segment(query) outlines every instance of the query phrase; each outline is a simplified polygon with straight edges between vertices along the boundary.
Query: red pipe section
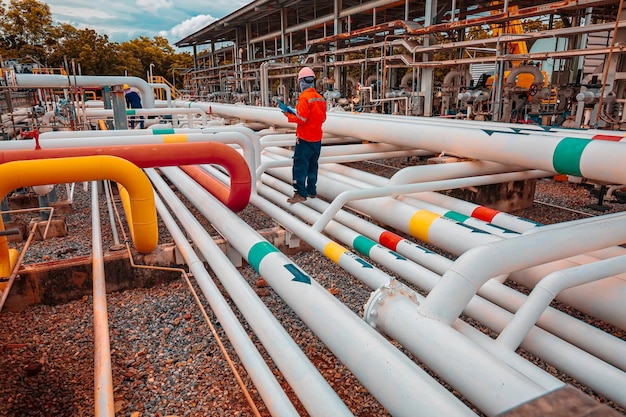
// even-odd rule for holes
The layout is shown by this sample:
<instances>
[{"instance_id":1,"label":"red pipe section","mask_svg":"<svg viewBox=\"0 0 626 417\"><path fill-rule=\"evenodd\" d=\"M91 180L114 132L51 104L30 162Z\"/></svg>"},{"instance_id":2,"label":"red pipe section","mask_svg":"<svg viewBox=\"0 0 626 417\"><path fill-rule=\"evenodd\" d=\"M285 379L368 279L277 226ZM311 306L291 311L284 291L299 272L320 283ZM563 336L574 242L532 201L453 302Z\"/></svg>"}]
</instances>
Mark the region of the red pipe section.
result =
<instances>
[{"instance_id":1,"label":"red pipe section","mask_svg":"<svg viewBox=\"0 0 626 417\"><path fill-rule=\"evenodd\" d=\"M192 177L230 209L236 212L243 210L248 204L251 192L251 178L250 169L242 155L230 146L217 142L186 142L184 143L175 143L140 145L87 147L0 151L0 164L12 161L100 155L110 155L126 159L141 168L204 164L214 163L224 167L228 172L231 179L230 187L225 185L200 168L184 167L185 172L194 172Z\"/></svg>"}]
</instances>

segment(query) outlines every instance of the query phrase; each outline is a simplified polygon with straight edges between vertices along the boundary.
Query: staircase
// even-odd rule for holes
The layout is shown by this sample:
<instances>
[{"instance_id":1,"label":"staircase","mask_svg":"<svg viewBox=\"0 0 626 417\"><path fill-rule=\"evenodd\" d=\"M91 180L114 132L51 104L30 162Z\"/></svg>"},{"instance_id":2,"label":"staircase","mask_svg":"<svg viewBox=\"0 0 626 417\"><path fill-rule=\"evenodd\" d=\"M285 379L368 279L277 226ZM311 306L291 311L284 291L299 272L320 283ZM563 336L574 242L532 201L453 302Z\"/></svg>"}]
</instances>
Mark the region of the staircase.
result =
<instances>
[{"instance_id":1,"label":"staircase","mask_svg":"<svg viewBox=\"0 0 626 417\"><path fill-rule=\"evenodd\" d=\"M148 82L151 83L165 84L170 88L172 99L180 98L181 94L179 90L162 76L151 76ZM166 100L167 98L166 92L164 88L155 87L154 90L155 95L155 99L160 100Z\"/></svg>"}]
</instances>

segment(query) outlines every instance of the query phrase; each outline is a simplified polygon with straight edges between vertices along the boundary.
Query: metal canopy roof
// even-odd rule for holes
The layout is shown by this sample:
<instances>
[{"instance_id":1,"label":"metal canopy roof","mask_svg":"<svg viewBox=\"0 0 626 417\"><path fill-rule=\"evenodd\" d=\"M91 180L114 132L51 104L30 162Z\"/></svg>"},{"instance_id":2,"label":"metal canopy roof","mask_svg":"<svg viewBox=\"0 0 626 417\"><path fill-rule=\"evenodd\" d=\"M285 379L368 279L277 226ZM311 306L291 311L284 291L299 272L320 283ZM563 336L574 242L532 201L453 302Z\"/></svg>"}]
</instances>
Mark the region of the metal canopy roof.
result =
<instances>
[{"instance_id":1,"label":"metal canopy roof","mask_svg":"<svg viewBox=\"0 0 626 417\"><path fill-rule=\"evenodd\" d=\"M292 37L291 41L294 48L304 49L313 40L330 39L334 34L334 6L337 0L256 0L177 42L176 47L184 47L214 43L229 43L242 44L272 40L279 34L285 34ZM342 0L338 18L345 26L339 31L344 39L348 36L347 27L352 32L364 31L386 22L405 20L404 26L411 27L420 24L425 13L425 6L428 1L382 0ZM532 0L511 0L507 2L510 11L514 7L528 10L535 9L535 13L529 13L528 17L541 15L558 14L562 16L569 16L588 7L593 7L595 16L606 19L615 19L618 6L616 0L566 0L544 1L539 4ZM501 22L515 17L509 13L502 13L504 0L498 2L478 0L470 3L455 20L476 18L482 16L488 23L492 10L501 18L495 20ZM452 0L438 1L435 23L441 29L456 30L461 27L450 21L451 15ZM285 21L281 18L284 9ZM405 21L407 15L411 20Z\"/></svg>"}]
</instances>

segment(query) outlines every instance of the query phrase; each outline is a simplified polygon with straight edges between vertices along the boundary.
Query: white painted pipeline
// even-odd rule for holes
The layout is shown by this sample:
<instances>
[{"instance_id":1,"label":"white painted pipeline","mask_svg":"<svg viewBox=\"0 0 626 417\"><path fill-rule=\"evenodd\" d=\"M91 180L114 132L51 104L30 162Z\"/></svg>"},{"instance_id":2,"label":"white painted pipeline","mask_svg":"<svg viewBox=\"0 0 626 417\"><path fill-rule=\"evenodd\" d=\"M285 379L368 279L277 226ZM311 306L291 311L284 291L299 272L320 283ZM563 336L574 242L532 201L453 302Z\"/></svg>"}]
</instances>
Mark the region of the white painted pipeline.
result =
<instances>
[{"instance_id":1,"label":"white painted pipeline","mask_svg":"<svg viewBox=\"0 0 626 417\"><path fill-rule=\"evenodd\" d=\"M242 284L243 279L235 267L201 226L187 227L195 221L186 208L153 169L147 169L146 173L172 209L185 228L190 237L221 281L240 288L237 292L232 292L234 298L241 299L246 298L243 311L256 311L253 315L243 314L260 339L287 380L293 385L293 377L289 372L295 372L300 376L307 375L304 379L312 392L302 392L302 388L296 384L294 391L302 399L305 407L313 413L306 394L313 394L314 406L319 405L325 407L336 403L335 399L329 401L326 396L337 396L334 392L315 368L297 346L258 298L250 295L250 287ZM159 197L155 196L157 211L170 233L177 247L223 328L270 413L277 417L299 415L263 358L212 279L201 260ZM339 410L331 410L339 415ZM317 407L316 412L322 411Z\"/></svg>"},{"instance_id":2,"label":"white painted pipeline","mask_svg":"<svg viewBox=\"0 0 626 417\"><path fill-rule=\"evenodd\" d=\"M173 115L171 116L186 115L188 126L192 127L197 115L203 125L206 124L207 119L207 115L199 109L173 108L140 108L136 109L126 109L126 116L154 116ZM88 118L113 118L114 114L114 109L92 109L88 108L81 112L83 114ZM177 125L180 123L177 118L173 118L173 122Z\"/></svg>"},{"instance_id":3,"label":"white painted pipeline","mask_svg":"<svg viewBox=\"0 0 626 417\"><path fill-rule=\"evenodd\" d=\"M626 224L626 215L608 219L600 218L595 221L544 232L538 231L532 234L520 236L514 239L502 240L473 248L459 257L454 263L453 267L443 275L442 280L433 289L420 307L420 312L429 317L435 317L449 324L459 316L470 299L483 284L492 277L565 258L582 253L624 243L625 239L623 228Z\"/></svg>"},{"instance_id":4,"label":"white painted pipeline","mask_svg":"<svg viewBox=\"0 0 626 417\"><path fill-rule=\"evenodd\" d=\"M379 176L343 166L324 164L325 171L339 171L345 177L346 175L355 180L349 182L361 189L375 186L383 186L393 184L401 184L415 182L425 182L442 179L446 179L476 175L485 175L502 172L509 172L509 170L497 169L498 164L502 168L507 167L500 164L485 163L485 164L478 162L464 162L445 164L427 165L405 168L400 171L389 180ZM398 196L398 200L415 207L452 218L459 222L494 235L507 238L517 234L508 229L491 225L489 222L469 216L463 219L438 205L431 204L419 198L423 193ZM442 195L433 191L432 194ZM453 167L458 164L463 166ZM401 174L404 170L406 174Z\"/></svg>"},{"instance_id":5,"label":"white painted pipeline","mask_svg":"<svg viewBox=\"0 0 626 417\"><path fill-rule=\"evenodd\" d=\"M372 241L364 243L364 237L359 235L348 227L341 226L333 220L324 231L340 239L346 244L361 247L360 251L378 263L398 274L404 279L425 290L431 290L439 280L440 276L410 262L386 248L376 245ZM482 341L482 345L494 355L548 389L553 389L562 384L538 369L516 354L509 355L493 346L493 340L488 338L490 343ZM293 205L289 210L313 224L315 218L319 216L319 212L315 211L308 207L312 203L326 204L318 199L313 199L304 204ZM283 193L289 193L290 185L269 176L263 176L263 182ZM262 194L269 196L274 203L285 206L283 194L271 191L268 186L258 188ZM485 313L480 312L475 318L483 314L498 314L495 306L483 302L484 307L479 308ZM484 334L480 333L474 334L465 328L465 333L469 333L472 340L479 341ZM515 292L510 288L499 284L503 291ZM371 223L356 218L355 222ZM599 335L607 336L602 332L598 331ZM576 320L566 316L571 321ZM623 342L618 347L623 348ZM432 254L432 256L441 257L438 255ZM452 265L452 260L447 262ZM353 222L349 223L354 226ZM471 305L479 305L475 303Z\"/></svg>"},{"instance_id":6,"label":"white painted pipeline","mask_svg":"<svg viewBox=\"0 0 626 417\"><path fill-rule=\"evenodd\" d=\"M473 412L382 337L279 251L252 230L229 210L215 201L204 190L196 188L195 196L186 195L209 220L218 226L228 223L229 228L221 228L220 232L268 282L272 287L311 329L355 375L372 394L395 416L414 416L417 409L424 416L439 417L443 415L458 416L474 416ZM174 168L161 169L179 189L189 189L191 180L183 176ZM336 244L332 249L337 252L343 251ZM282 214L275 217L279 219L286 214Z\"/></svg>"},{"instance_id":7,"label":"white painted pipeline","mask_svg":"<svg viewBox=\"0 0 626 417\"><path fill-rule=\"evenodd\" d=\"M425 201L468 216L473 216L476 211L485 210L489 211L489 215L488 219L490 223L504 229L519 233L523 233L528 230L536 228L541 225L533 221L512 215L508 213L486 208L486 207L448 196L440 193L432 192L426 192L410 196Z\"/></svg>"},{"instance_id":8,"label":"white painted pipeline","mask_svg":"<svg viewBox=\"0 0 626 417\"><path fill-rule=\"evenodd\" d=\"M390 151L358 153L357 149L351 147L360 147L369 145L334 145L329 147L322 147L320 156L318 163L322 165L331 163L354 162L366 160L390 158L399 157L420 156L429 151L410 150ZM279 167L291 166L293 163L291 159L280 159L266 160L257 168L256 177L258 178L270 168ZM266 152L280 151L281 148L267 148Z\"/></svg>"},{"instance_id":9,"label":"white painted pipeline","mask_svg":"<svg viewBox=\"0 0 626 417\"><path fill-rule=\"evenodd\" d=\"M495 403L493 397L485 398L485 392L493 393L494 389L500 392L497 396L504 402L503 396L510 395L509 400L517 405L525 388L516 386L519 382L523 385L529 383L519 381L520 375L510 376L508 365L503 370L500 365L494 364L494 359L486 356L479 347L477 355L489 364L484 363L472 356L472 361L466 359L464 355L456 356L464 366L455 366L452 352L445 353L449 345L455 345L459 352L464 351L467 346L463 339L458 340L458 334L443 342L438 349L441 357L447 362L447 366L434 366L432 361L424 361L422 356L418 355L427 365L459 391L474 404L493 409ZM367 255L372 259L404 277L421 287L431 287L439 279L437 275L405 259L378 245L371 245ZM358 241L359 235L350 229L335 222L331 222L324 231L349 244ZM259 191L262 195L267 196L276 204L287 207L284 192L289 192L289 185L282 182L282 193L265 186L259 187ZM482 372L488 372L492 377L488 380L495 385L487 388L484 384L477 384L475 378L477 372L457 372L462 367L471 368L476 365ZM296 204L288 209L311 222L320 214L302 204ZM511 355L510 360L522 368L528 368L528 362L516 355ZM539 377L540 381L544 379L551 388L555 388L555 380L551 377ZM306 233L302 238L310 243L309 239L310 233ZM532 373L536 378L538 373L544 373L537 369ZM513 378L513 382L504 382L509 378ZM471 349L477 350L477 346L471 345ZM420 275L429 275L421 280ZM509 390L506 395L501 392ZM212 172L216 178L218 173ZM449 375L446 370L453 371ZM564 385L559 382L557 386ZM374 289L379 287L369 286Z\"/></svg>"},{"instance_id":10,"label":"white painted pipeline","mask_svg":"<svg viewBox=\"0 0 626 417\"><path fill-rule=\"evenodd\" d=\"M514 317L497 338L496 342L512 350L517 349L526 335L555 297L562 290L624 272L626 268L626 255L606 260L600 261L565 270L555 271L544 278L533 288L526 301L517 311Z\"/></svg>"},{"instance_id":11,"label":"white painted pipeline","mask_svg":"<svg viewBox=\"0 0 626 417\"><path fill-rule=\"evenodd\" d=\"M623 369L626 365L626 355L622 355L623 343L616 338L596 328L571 317L554 309L549 308L540 321L541 326L596 355ZM441 275L452 265L452 261L427 250L411 242L397 236L393 240L397 241L395 249L398 253L423 265ZM491 280L482 287L478 294L486 296L495 303L503 306L510 311L514 311L525 301L525 296L508 287ZM390 233L369 222L365 222L361 219L341 210L335 219L377 241L384 235ZM305 203L321 212L327 210L328 204L318 199L310 199ZM282 186L290 186L283 182L264 175L263 182L278 189ZM536 230L551 230L555 225L542 228ZM434 282L423 288L429 290L434 286ZM411 277L404 277L417 285L421 285L416 281L411 281ZM567 225L577 224L578 221L568 223ZM592 221L592 219L586 219L582 221Z\"/></svg>"},{"instance_id":12,"label":"white painted pipeline","mask_svg":"<svg viewBox=\"0 0 626 417\"><path fill-rule=\"evenodd\" d=\"M76 76L68 77L63 75L53 74L15 74L16 81L18 88L60 88L83 87L102 87L127 84L139 90L144 108L155 108L155 103L154 94L152 89L146 81L137 77L115 76Z\"/></svg>"},{"instance_id":13,"label":"white painted pipeline","mask_svg":"<svg viewBox=\"0 0 626 417\"><path fill-rule=\"evenodd\" d=\"M331 222L324 231L340 238L347 244L355 246L367 247L367 251L364 254L393 271L397 273L405 279L423 289L428 290L432 289L440 276L421 269L413 269L411 265L407 265L406 259L395 256L387 248L383 248L378 245L363 243L363 237L359 237L356 233L345 230L341 233L336 232L336 222ZM317 203L322 205L327 204L318 199L308 200L306 204L298 204L293 206L290 210L312 223L315 217L311 209L307 207L313 203ZM290 186L272 177L264 176L263 181L274 188L279 190L284 193L288 193ZM597 331L593 340L600 341L607 334ZM347 223L354 227L356 222L369 223L355 217L354 220ZM566 320L560 324L565 327L567 321L578 321L566 315ZM502 290L506 291L515 292L511 288L502 285ZM267 187L259 189L263 194L267 193ZM281 201L276 197L271 199L280 205ZM446 265L451 265L452 261L446 260ZM431 257L439 257L439 255L433 254ZM533 380L538 380L535 374ZM510 358L507 363L511 364ZM524 297L521 293L519 297Z\"/></svg>"},{"instance_id":14,"label":"white painted pipeline","mask_svg":"<svg viewBox=\"0 0 626 417\"><path fill-rule=\"evenodd\" d=\"M622 406L626 406L626 372L611 365L559 338L535 326L529 333L524 340L521 347L546 362L578 381ZM477 315L480 306L476 306L476 312L472 303L477 302L485 303L483 299L475 297L469 305L466 313L470 316L477 317L481 323L497 333L501 332L514 316L499 309L499 314L488 313ZM624 342L620 340L622 344L618 352L624 353Z\"/></svg>"},{"instance_id":15,"label":"white painted pipeline","mask_svg":"<svg viewBox=\"0 0 626 417\"><path fill-rule=\"evenodd\" d=\"M166 93L166 106L169 108L173 107L172 106L172 98L171 89L169 85L164 83L147 83L154 89L163 89ZM157 103L154 107L158 107ZM161 101L163 100L158 100Z\"/></svg>"},{"instance_id":16,"label":"white painted pipeline","mask_svg":"<svg viewBox=\"0 0 626 417\"><path fill-rule=\"evenodd\" d=\"M92 204L92 260L93 286L94 334L94 394L95 417L114 417L114 396L111 359L106 294L106 287L99 208L97 181L91 182L92 190L91 194Z\"/></svg>"},{"instance_id":17,"label":"white painted pipeline","mask_svg":"<svg viewBox=\"0 0 626 417\"><path fill-rule=\"evenodd\" d=\"M593 180L617 184L626 183L626 172L622 168L622 161L626 160L626 146L615 142L584 139L566 136L555 138L534 134L522 135L484 130L425 124L411 121L389 120L373 120L364 118L356 123L349 123L350 116L344 116L344 112L328 113L323 129L325 132L340 136L352 136L356 125L363 139L438 152L442 151L449 152L467 157L559 173L577 175ZM258 121L279 126L288 125L279 109L229 105L214 103L197 103L191 105L206 109L218 114Z\"/></svg>"},{"instance_id":18,"label":"white painted pipeline","mask_svg":"<svg viewBox=\"0 0 626 417\"><path fill-rule=\"evenodd\" d=\"M350 206L362 212L367 213L376 219L454 254L458 255L476 246L499 239L495 236L476 232L426 210L407 210L408 206L403 203L374 198L366 201L351 201ZM621 294L624 287L623 281L610 278L605 280L570 289L560 294L559 299L589 314L602 319L621 328L626 328L626 306L618 297L607 300L604 293ZM313 227L319 227L330 220L334 211L340 208L341 198L350 197L351 193L361 196L358 192L348 191L339 194L339 189L351 190L345 183L335 178L331 182L322 175L318 180L318 188L324 190L326 197L334 199L332 204ZM575 266L571 261L563 260L551 265L544 265L521 271L511 272L511 278L531 288L536 280L555 270ZM290 181L290 172L277 167L269 172L273 175L279 176L286 182ZM440 181L435 183L449 184L435 189L445 189L475 184ZM407 193L426 190L426 188L418 189L418 185L394 187L409 187L401 191ZM372 189L360 192L380 195L391 190L390 188L383 191ZM474 177L464 181L474 180L480 177ZM536 230L545 230L545 226Z\"/></svg>"},{"instance_id":19,"label":"white painted pipeline","mask_svg":"<svg viewBox=\"0 0 626 417\"><path fill-rule=\"evenodd\" d=\"M412 207L406 204L390 198L377 197L364 200L352 200L348 206L358 211L369 214L372 218L385 223L396 229L412 235L424 241L443 248L454 254L463 253L468 247L471 241L475 246L493 241L496 237L482 233L476 233L472 230L458 225L454 222L431 213L423 211L417 211ZM318 189L324 190L324 196L329 199L333 199L333 202L313 227L317 230L321 230L335 215L342 206L339 196L349 197L354 188L336 179L330 180L322 174L318 179ZM384 187L360 190L363 194L357 196L362 198L369 197L364 193L370 193L374 196L379 195L390 195L418 191L420 187L435 189L440 189L433 183L425 184L413 184L396 186L392 189ZM443 190L453 186L465 186L476 185L480 178L475 177L464 180L456 180L452 182L440 181ZM275 168L267 172L289 183L291 179L291 170L286 168ZM426 221L430 227L423 227L419 221ZM319 173L324 174L322 168Z\"/></svg>"}]
</instances>

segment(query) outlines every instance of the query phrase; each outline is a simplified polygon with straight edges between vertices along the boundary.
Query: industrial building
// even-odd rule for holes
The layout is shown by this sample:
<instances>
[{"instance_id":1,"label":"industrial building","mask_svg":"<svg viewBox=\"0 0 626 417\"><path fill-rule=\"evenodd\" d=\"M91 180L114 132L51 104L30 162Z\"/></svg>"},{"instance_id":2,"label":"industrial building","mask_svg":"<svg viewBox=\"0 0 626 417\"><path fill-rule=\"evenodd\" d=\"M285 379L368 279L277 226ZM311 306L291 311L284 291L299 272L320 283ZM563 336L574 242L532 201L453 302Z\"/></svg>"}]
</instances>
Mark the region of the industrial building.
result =
<instances>
[{"instance_id":1,"label":"industrial building","mask_svg":"<svg viewBox=\"0 0 626 417\"><path fill-rule=\"evenodd\" d=\"M308 65L320 72L318 87L338 110L426 116L453 116L459 118L573 127L589 126L613 129L624 128L624 51L626 36L620 2L603 0L591 1L563 0L537 3L530 1L467 1L327 0L304 1L257 0L177 42L177 47L193 47L196 67L186 75L187 86L194 95L203 100L268 106L276 96L287 102L297 95L294 79L298 67Z\"/></svg>"}]
</instances>

